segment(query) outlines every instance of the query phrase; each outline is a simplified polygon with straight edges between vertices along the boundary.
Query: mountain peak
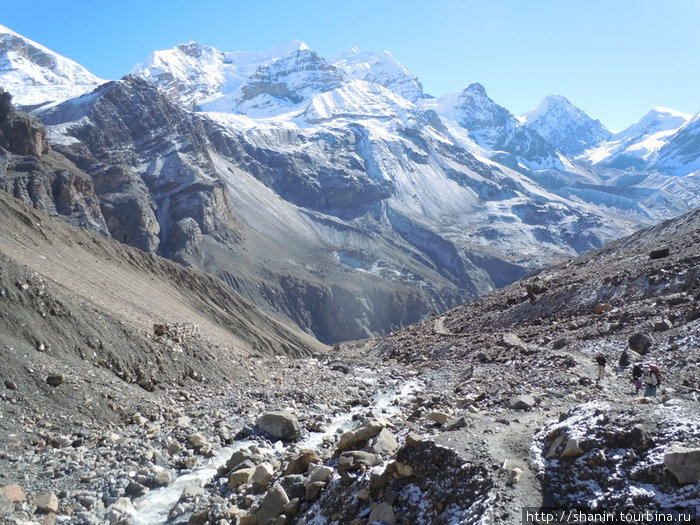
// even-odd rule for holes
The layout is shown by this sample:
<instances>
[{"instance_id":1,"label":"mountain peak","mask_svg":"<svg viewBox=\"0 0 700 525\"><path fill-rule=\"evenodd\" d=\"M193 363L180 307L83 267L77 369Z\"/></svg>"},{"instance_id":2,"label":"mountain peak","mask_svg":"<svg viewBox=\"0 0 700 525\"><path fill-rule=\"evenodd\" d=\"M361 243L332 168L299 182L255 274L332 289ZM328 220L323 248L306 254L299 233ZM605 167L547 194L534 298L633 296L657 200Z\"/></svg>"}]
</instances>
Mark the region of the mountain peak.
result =
<instances>
[{"instance_id":1,"label":"mountain peak","mask_svg":"<svg viewBox=\"0 0 700 525\"><path fill-rule=\"evenodd\" d=\"M410 73L408 69L404 66L388 51L377 52L363 51L354 46L334 57L330 62L335 66L343 70L350 79L361 80L378 84L414 102L423 96L422 85L416 76Z\"/></svg>"},{"instance_id":2,"label":"mountain peak","mask_svg":"<svg viewBox=\"0 0 700 525\"><path fill-rule=\"evenodd\" d=\"M4 26L0 26L0 61L3 65L0 75L0 84L13 95L14 102L21 106L37 106L78 96L93 89L104 81L93 75L82 66L15 32Z\"/></svg>"},{"instance_id":3,"label":"mountain peak","mask_svg":"<svg viewBox=\"0 0 700 525\"><path fill-rule=\"evenodd\" d=\"M485 87L481 84L477 82L474 82L470 84L464 89L465 94L466 93L473 93L478 94L484 96L488 96Z\"/></svg>"},{"instance_id":4,"label":"mountain peak","mask_svg":"<svg viewBox=\"0 0 700 525\"><path fill-rule=\"evenodd\" d=\"M535 131L560 150L568 154L580 154L585 150L595 146L610 138L611 134L599 121L591 118L582 110L570 102L566 97L559 95L547 95L535 109L521 116L519 120Z\"/></svg>"}]
</instances>

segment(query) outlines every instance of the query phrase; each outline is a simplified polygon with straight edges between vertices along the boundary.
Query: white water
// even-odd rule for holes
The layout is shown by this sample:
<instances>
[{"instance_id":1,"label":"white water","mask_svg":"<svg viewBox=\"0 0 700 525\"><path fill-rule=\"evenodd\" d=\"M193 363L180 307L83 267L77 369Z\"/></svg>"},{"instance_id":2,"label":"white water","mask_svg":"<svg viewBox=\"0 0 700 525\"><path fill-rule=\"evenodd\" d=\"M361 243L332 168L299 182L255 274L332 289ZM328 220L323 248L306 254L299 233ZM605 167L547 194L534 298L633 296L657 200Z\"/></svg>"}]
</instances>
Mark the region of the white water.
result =
<instances>
[{"instance_id":1,"label":"white water","mask_svg":"<svg viewBox=\"0 0 700 525\"><path fill-rule=\"evenodd\" d=\"M202 486L216 475L218 468L224 465L235 451L256 443L252 441L239 441L230 446L220 449L217 454L191 473L180 476L169 486L151 491L138 500L135 505L137 512L134 516L134 525L153 525L162 524L167 522L169 512L178 501L184 489L189 486Z\"/></svg>"},{"instance_id":2,"label":"white water","mask_svg":"<svg viewBox=\"0 0 700 525\"><path fill-rule=\"evenodd\" d=\"M136 512L133 517L135 525L161 525L168 522L168 514L177 503L184 489L189 486L203 486L216 476L219 467L223 466L235 451L254 445L266 452L282 456L286 449L281 442L276 442L273 449L263 448L259 442L248 440L237 442L230 446L220 449L216 455L192 472L179 477L170 486L152 490L135 502ZM414 379L402 384L398 391L391 388L374 396L370 405L366 407L359 405L346 412L334 416L328 424L324 432L314 433L295 445L301 449L320 449L325 439L351 429L359 425L353 418L356 413L371 411L376 415L389 417L399 413L402 408L395 401L406 399L420 389L421 383ZM376 377L366 375L356 379L369 384L376 384ZM359 370L361 374L372 373L368 370Z\"/></svg>"}]
</instances>

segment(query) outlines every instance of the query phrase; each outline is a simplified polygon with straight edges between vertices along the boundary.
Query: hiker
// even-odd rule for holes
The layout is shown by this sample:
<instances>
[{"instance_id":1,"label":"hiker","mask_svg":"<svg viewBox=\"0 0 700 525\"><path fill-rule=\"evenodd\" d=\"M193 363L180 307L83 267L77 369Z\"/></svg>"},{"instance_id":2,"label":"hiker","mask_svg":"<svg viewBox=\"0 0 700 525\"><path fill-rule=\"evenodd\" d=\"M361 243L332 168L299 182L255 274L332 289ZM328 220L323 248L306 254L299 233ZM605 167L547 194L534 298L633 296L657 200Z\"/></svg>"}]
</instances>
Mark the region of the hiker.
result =
<instances>
[{"instance_id":1,"label":"hiker","mask_svg":"<svg viewBox=\"0 0 700 525\"><path fill-rule=\"evenodd\" d=\"M597 380L599 381L603 379L605 373L606 359L601 352L596 356L595 361L598 366L598 375Z\"/></svg>"},{"instance_id":2,"label":"hiker","mask_svg":"<svg viewBox=\"0 0 700 525\"><path fill-rule=\"evenodd\" d=\"M642 379L643 372L642 368L639 364L635 364L632 370L632 382L635 388L635 395L638 395L643 386Z\"/></svg>"},{"instance_id":3,"label":"hiker","mask_svg":"<svg viewBox=\"0 0 700 525\"><path fill-rule=\"evenodd\" d=\"M656 393L657 387L661 381L661 374L658 366L651 364L643 371L642 380L645 386L644 397L656 397Z\"/></svg>"}]
</instances>

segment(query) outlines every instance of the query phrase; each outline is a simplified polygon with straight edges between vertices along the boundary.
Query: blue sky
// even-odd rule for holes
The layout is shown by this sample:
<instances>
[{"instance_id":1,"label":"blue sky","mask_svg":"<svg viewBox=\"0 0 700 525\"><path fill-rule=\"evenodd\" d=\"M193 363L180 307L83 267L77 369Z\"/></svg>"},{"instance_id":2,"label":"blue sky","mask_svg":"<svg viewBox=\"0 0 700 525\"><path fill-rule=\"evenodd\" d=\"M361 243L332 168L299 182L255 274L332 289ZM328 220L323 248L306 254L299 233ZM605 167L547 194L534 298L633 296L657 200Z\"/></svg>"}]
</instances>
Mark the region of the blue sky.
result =
<instances>
[{"instance_id":1,"label":"blue sky","mask_svg":"<svg viewBox=\"0 0 700 525\"><path fill-rule=\"evenodd\" d=\"M103 78L119 78L154 51L192 40L227 51L267 49L294 39L302 40L326 58L351 46L374 51L388 50L422 80L426 92L436 95L458 91L474 80L484 84L490 97L517 115L533 108L547 94L561 94L614 131L635 122L655 104L692 114L700 111L700 2L696 0L555 0L469 1L444 0L364 1L265 1L248 2L213 0L121 0L117 2L0 0L0 23L76 61Z\"/></svg>"}]
</instances>

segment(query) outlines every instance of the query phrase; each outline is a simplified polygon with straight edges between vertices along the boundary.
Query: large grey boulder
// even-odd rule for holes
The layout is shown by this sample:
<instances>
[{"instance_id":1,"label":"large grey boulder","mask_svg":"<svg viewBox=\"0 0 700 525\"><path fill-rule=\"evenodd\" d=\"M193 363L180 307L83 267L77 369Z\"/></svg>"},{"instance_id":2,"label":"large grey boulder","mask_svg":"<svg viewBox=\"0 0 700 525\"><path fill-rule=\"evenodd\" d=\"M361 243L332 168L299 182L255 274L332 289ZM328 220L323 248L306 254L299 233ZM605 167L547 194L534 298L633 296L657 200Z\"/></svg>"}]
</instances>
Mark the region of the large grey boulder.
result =
<instances>
[{"instance_id":1,"label":"large grey boulder","mask_svg":"<svg viewBox=\"0 0 700 525\"><path fill-rule=\"evenodd\" d=\"M295 415L285 412L268 412L256 420L256 430L260 433L272 440L291 441L298 440L301 436L300 426Z\"/></svg>"},{"instance_id":2,"label":"large grey boulder","mask_svg":"<svg viewBox=\"0 0 700 525\"><path fill-rule=\"evenodd\" d=\"M647 333L639 332L632 335L628 340L628 345L630 349L643 355L647 353L653 346L655 342L651 335Z\"/></svg>"},{"instance_id":3,"label":"large grey boulder","mask_svg":"<svg viewBox=\"0 0 700 525\"><path fill-rule=\"evenodd\" d=\"M694 448L686 448L680 445L673 445L664 455L664 465L674 476L680 484L685 484L700 482L700 447Z\"/></svg>"},{"instance_id":4,"label":"large grey boulder","mask_svg":"<svg viewBox=\"0 0 700 525\"><path fill-rule=\"evenodd\" d=\"M399 444L392 432L384 427L376 437L371 440L370 445L370 452L383 456L385 458L392 456L396 453L399 448Z\"/></svg>"},{"instance_id":5,"label":"large grey boulder","mask_svg":"<svg viewBox=\"0 0 700 525\"><path fill-rule=\"evenodd\" d=\"M260 507L256 515L259 524L265 524L268 520L273 519L280 515L283 512L284 506L290 501L283 487L279 484L275 484L265 495L260 505Z\"/></svg>"}]
</instances>

